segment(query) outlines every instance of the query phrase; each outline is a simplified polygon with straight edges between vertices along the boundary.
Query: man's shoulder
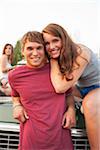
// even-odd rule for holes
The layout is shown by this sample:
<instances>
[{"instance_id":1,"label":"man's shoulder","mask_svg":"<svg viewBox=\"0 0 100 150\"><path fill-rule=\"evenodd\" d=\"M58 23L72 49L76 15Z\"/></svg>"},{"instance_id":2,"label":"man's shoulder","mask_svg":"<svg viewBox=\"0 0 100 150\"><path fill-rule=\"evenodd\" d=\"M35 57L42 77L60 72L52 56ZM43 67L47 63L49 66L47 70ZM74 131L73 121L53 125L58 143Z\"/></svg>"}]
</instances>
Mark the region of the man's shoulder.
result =
<instances>
[{"instance_id":1,"label":"man's shoulder","mask_svg":"<svg viewBox=\"0 0 100 150\"><path fill-rule=\"evenodd\" d=\"M16 66L15 68L10 71L10 73L15 73L23 69L23 66Z\"/></svg>"},{"instance_id":2,"label":"man's shoulder","mask_svg":"<svg viewBox=\"0 0 100 150\"><path fill-rule=\"evenodd\" d=\"M13 77L17 76L24 68L24 66L18 66L13 69L14 70L9 71L8 76L12 78Z\"/></svg>"}]
</instances>

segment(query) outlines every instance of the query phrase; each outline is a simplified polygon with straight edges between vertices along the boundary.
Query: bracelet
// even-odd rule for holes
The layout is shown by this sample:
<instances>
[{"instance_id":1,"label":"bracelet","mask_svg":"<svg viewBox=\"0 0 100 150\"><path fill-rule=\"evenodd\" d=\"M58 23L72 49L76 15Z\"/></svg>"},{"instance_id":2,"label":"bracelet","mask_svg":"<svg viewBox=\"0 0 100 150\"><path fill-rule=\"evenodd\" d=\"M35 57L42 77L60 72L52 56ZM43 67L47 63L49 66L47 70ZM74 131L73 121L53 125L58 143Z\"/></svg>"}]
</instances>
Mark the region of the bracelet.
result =
<instances>
[{"instance_id":1,"label":"bracelet","mask_svg":"<svg viewBox=\"0 0 100 150\"><path fill-rule=\"evenodd\" d=\"M14 109L19 106L23 106L20 104L16 104L18 105L13 106L13 110Z\"/></svg>"}]
</instances>

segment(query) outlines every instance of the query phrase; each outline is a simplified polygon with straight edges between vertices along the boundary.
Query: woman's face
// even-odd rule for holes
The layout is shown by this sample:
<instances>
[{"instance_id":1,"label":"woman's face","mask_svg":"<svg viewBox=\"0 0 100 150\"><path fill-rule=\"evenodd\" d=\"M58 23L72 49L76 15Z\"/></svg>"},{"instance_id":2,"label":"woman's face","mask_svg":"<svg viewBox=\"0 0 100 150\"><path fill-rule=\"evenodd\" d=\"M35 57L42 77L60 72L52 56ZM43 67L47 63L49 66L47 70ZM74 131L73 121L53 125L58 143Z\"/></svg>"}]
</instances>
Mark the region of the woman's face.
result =
<instances>
[{"instance_id":1,"label":"woman's face","mask_svg":"<svg viewBox=\"0 0 100 150\"><path fill-rule=\"evenodd\" d=\"M9 44L8 46L6 46L5 50L5 54L8 56L12 54L12 48Z\"/></svg>"},{"instance_id":2,"label":"woman's face","mask_svg":"<svg viewBox=\"0 0 100 150\"><path fill-rule=\"evenodd\" d=\"M57 37L47 33L43 33L44 40L46 45L46 50L50 57L53 58L58 58L60 55L61 50L62 46L62 43L61 38Z\"/></svg>"}]
</instances>

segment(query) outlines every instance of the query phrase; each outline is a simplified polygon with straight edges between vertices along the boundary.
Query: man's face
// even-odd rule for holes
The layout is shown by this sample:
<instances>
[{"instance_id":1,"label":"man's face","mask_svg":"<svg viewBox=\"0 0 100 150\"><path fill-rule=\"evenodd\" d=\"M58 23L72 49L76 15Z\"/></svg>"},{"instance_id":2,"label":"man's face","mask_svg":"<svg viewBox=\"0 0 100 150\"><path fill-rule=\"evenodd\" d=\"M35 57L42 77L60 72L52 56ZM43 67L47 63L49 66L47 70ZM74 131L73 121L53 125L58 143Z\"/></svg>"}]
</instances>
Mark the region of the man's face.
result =
<instances>
[{"instance_id":1,"label":"man's face","mask_svg":"<svg viewBox=\"0 0 100 150\"><path fill-rule=\"evenodd\" d=\"M40 67L44 66L46 58L45 55L44 46L42 44L35 42L31 42L27 41L25 45L23 50L22 51L23 54L27 62L27 66L31 67L32 68L42 68Z\"/></svg>"}]
</instances>

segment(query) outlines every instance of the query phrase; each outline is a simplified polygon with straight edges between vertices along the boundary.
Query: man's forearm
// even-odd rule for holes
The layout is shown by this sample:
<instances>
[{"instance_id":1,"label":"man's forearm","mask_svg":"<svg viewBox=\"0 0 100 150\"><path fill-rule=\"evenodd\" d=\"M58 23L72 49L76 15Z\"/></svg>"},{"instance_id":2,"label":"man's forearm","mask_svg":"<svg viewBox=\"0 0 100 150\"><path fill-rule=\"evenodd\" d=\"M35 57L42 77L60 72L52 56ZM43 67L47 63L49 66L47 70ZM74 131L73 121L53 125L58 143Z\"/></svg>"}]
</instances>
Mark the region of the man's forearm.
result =
<instances>
[{"instance_id":1,"label":"man's forearm","mask_svg":"<svg viewBox=\"0 0 100 150\"><path fill-rule=\"evenodd\" d=\"M12 97L13 107L15 107L17 105L21 105L20 98L21 97Z\"/></svg>"},{"instance_id":2,"label":"man's forearm","mask_svg":"<svg viewBox=\"0 0 100 150\"><path fill-rule=\"evenodd\" d=\"M74 97L73 95L70 95L66 96L66 103L68 108L75 108L75 104Z\"/></svg>"}]
</instances>

